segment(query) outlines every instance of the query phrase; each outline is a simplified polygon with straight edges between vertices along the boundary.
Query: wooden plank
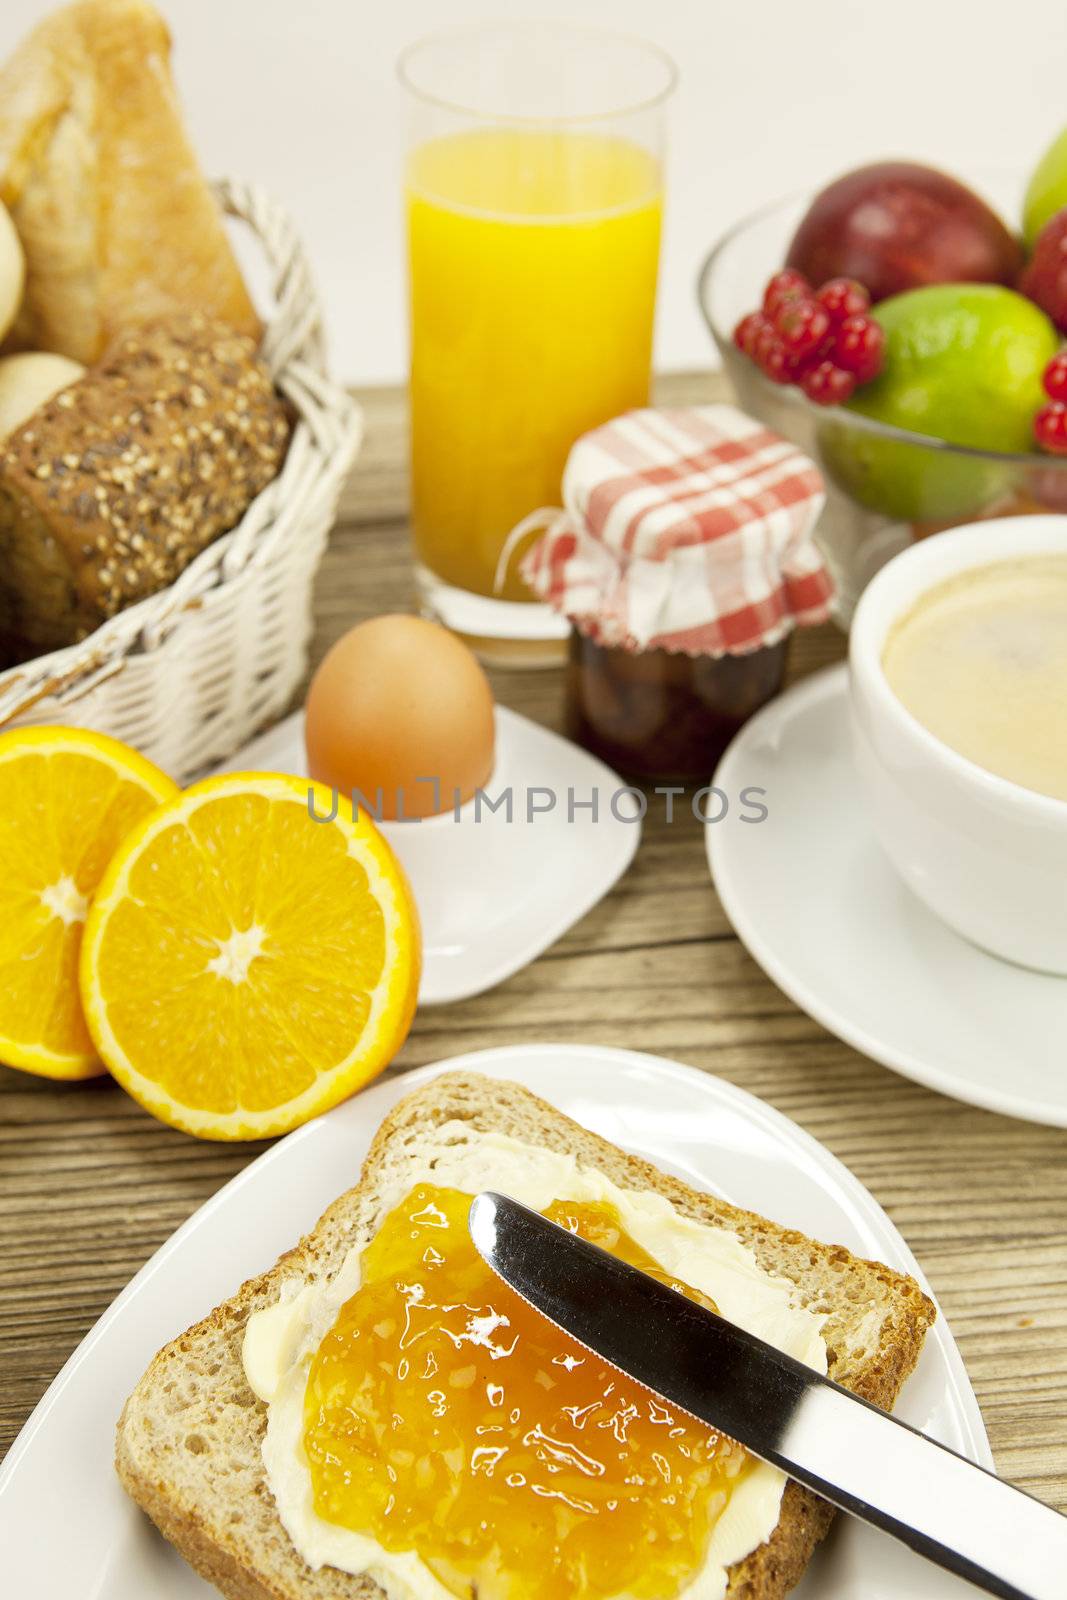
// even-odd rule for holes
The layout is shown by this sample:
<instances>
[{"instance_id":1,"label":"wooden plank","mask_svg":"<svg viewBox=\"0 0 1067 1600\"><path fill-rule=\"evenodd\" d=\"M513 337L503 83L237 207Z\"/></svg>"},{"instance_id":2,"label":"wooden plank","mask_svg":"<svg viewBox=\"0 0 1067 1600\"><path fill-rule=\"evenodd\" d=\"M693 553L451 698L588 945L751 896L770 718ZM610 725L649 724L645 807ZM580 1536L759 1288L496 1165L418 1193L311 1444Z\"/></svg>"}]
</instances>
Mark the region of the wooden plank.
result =
<instances>
[{"instance_id":1,"label":"wooden plank","mask_svg":"<svg viewBox=\"0 0 1067 1600\"><path fill-rule=\"evenodd\" d=\"M653 804L635 863L621 885L537 962L491 993L452 1007L422 1011L393 1070L399 1072L447 1054L532 1038L630 1046L672 1056L738 1084L794 1118L844 1161L882 1202L914 1248L955 1330L984 1410L1001 1469L1067 1511L1067 1140L1063 1133L996 1117L943 1098L886 1071L822 1031L769 982L736 940L706 874L702 830L690 816L669 825ZM259 1145L230 1147L193 1141L152 1121L108 1080L59 1086L0 1068L0 1450L5 1449L58 1368L136 1269L191 1212L260 1152ZM314 662L346 627L363 617L412 605L410 553L406 522L406 422L402 392L365 392L366 442L317 584ZM561 719L559 673L493 673L500 701L555 728ZM797 637L790 671L794 678L843 658L843 637L829 626ZM721 397L721 381L710 374L663 379L659 398L675 403Z\"/></svg>"}]
</instances>

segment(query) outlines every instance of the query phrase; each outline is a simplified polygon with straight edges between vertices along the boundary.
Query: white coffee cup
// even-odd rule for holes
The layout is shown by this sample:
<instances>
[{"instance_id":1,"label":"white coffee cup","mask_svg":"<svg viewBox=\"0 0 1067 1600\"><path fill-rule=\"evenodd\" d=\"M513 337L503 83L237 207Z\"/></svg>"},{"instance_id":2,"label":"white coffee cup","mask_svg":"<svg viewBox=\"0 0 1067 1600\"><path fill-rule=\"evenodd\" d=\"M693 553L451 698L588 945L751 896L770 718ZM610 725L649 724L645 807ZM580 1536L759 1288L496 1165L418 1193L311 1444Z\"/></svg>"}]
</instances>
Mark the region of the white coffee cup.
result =
<instances>
[{"instance_id":1,"label":"white coffee cup","mask_svg":"<svg viewBox=\"0 0 1067 1600\"><path fill-rule=\"evenodd\" d=\"M881 665L889 628L933 586L967 570L1030 554L1067 553L1067 516L1039 515L994 520L942 533L906 549L878 573L863 594L853 620L850 643L851 711L856 759L880 842L906 884L944 922L975 944L1009 961L1047 972L1067 975L1067 801L1041 795L985 770L944 744L907 710L890 687Z\"/></svg>"}]
</instances>

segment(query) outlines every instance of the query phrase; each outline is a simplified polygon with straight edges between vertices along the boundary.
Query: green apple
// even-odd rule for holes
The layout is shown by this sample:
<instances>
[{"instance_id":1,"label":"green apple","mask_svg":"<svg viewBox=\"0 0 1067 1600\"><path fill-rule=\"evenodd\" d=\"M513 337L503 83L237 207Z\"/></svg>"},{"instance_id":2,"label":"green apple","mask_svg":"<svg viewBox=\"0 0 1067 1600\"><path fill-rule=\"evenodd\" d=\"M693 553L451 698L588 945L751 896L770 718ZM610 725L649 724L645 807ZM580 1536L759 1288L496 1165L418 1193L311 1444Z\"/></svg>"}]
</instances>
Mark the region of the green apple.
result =
<instances>
[{"instance_id":1,"label":"green apple","mask_svg":"<svg viewBox=\"0 0 1067 1600\"><path fill-rule=\"evenodd\" d=\"M1053 215L1067 207L1067 127L1055 139L1045 152L1034 171L1026 191L1023 208L1023 228L1027 247L1032 248L1040 231Z\"/></svg>"}]
</instances>

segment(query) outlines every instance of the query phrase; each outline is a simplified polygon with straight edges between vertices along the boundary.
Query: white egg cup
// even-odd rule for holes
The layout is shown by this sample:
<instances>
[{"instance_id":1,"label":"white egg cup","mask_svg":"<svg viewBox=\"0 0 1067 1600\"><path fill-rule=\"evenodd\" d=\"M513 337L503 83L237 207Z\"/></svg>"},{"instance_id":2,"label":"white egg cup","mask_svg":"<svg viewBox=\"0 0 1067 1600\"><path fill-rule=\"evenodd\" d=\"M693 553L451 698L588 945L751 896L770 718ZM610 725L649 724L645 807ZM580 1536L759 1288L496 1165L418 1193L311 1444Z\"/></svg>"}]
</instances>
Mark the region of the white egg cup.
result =
<instances>
[{"instance_id":1,"label":"white egg cup","mask_svg":"<svg viewBox=\"0 0 1067 1600\"><path fill-rule=\"evenodd\" d=\"M424 942L420 1004L447 1004L491 989L531 963L605 896L629 866L641 837L641 823L623 782L611 769L572 743L499 705L496 709L496 756L492 778L470 801L427 818L377 823L408 875L420 915ZM288 718L231 758L218 771L275 771L307 776L303 712ZM597 795L596 815L588 804Z\"/></svg>"}]
</instances>

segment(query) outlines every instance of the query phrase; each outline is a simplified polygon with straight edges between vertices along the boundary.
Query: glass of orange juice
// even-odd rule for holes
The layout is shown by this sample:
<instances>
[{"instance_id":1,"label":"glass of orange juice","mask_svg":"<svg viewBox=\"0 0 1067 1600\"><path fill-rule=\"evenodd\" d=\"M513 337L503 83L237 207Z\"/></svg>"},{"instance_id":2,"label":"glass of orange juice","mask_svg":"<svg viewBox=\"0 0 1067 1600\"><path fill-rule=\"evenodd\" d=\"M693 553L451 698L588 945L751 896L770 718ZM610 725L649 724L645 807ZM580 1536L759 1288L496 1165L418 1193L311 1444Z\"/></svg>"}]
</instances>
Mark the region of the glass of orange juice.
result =
<instances>
[{"instance_id":1,"label":"glass of orange juice","mask_svg":"<svg viewBox=\"0 0 1067 1600\"><path fill-rule=\"evenodd\" d=\"M516 568L533 535L510 537L534 512L561 505L561 476L570 446L580 434L622 412L648 403L662 208L664 110L676 78L671 60L649 43L575 27L530 23L455 29L413 45L398 66L411 114L405 187L410 284L412 517L419 597L423 609L469 639L486 659L533 662L558 658L566 626L530 596Z\"/></svg>"}]
</instances>

